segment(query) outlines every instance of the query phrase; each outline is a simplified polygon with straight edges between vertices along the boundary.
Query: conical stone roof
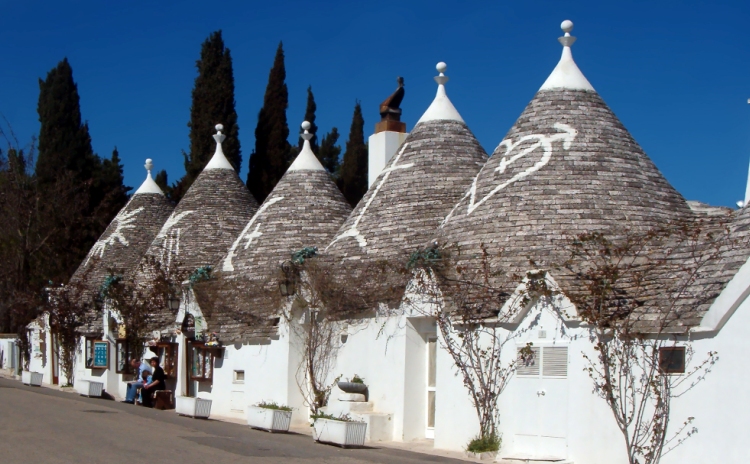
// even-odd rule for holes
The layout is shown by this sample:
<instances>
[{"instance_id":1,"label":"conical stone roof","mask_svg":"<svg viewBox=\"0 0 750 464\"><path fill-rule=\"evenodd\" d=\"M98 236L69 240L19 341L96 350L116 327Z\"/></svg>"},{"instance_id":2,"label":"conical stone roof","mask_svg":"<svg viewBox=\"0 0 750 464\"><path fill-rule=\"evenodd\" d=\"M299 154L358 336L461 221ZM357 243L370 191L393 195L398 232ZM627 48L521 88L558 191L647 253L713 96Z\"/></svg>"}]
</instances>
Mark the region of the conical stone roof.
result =
<instances>
[{"instance_id":1,"label":"conical stone roof","mask_svg":"<svg viewBox=\"0 0 750 464\"><path fill-rule=\"evenodd\" d=\"M147 158L145 166L148 172L147 178L117 215L110 223L71 278L70 285L81 285L87 293L96 295L110 271L120 275L130 274L136 267L152 241L174 209L173 205L166 197L151 177L152 162ZM102 327L101 323L92 323L90 327L83 327L83 332L99 331Z\"/></svg>"},{"instance_id":2,"label":"conical stone roof","mask_svg":"<svg viewBox=\"0 0 750 464\"><path fill-rule=\"evenodd\" d=\"M144 259L154 258L173 275L182 274L189 274L204 266L212 266L223 256L258 208L257 203L224 156L221 146L225 136L221 134L222 126L217 124L218 133L214 137L217 142L216 153L193 183L152 242ZM164 313L162 322L166 325L174 323L174 315ZM141 272L137 279L143 284L147 284L148 277Z\"/></svg>"},{"instance_id":3,"label":"conical stone roof","mask_svg":"<svg viewBox=\"0 0 750 464\"><path fill-rule=\"evenodd\" d=\"M217 278L199 285L194 289L210 331L218 332L222 341L229 343L243 339L256 338L276 329L268 322L270 314L262 314L264 309L253 307L252 294L278 274L282 263L290 258L291 254L305 247L315 247L321 249L326 246L351 212L351 208L327 172L320 163L310 148L309 123L303 123L305 141L301 152L253 217L247 222L217 266ZM253 320L243 320L242 315L249 311ZM271 290L278 292L278 287Z\"/></svg>"},{"instance_id":4,"label":"conical stone roof","mask_svg":"<svg viewBox=\"0 0 750 464\"><path fill-rule=\"evenodd\" d=\"M442 220L464 193L488 157L445 93L445 63L438 63L438 90L436 98L372 185L325 251L349 260L400 260L405 262L408 254L434 235Z\"/></svg>"},{"instance_id":5,"label":"conical stone roof","mask_svg":"<svg viewBox=\"0 0 750 464\"><path fill-rule=\"evenodd\" d=\"M590 84L573 61L570 46L576 38L570 36L571 22L567 21L562 24L566 36L559 38L564 47L561 61L498 146L465 195L446 218L441 231L440 243L458 246L464 261L481 256L483 246L491 257L500 253L505 278L498 278L497 284L511 291L519 283L511 275L532 269L529 258L539 267L555 262L568 240L580 233L628 228L643 231L668 222L693 216L684 198L671 186Z\"/></svg>"}]
</instances>

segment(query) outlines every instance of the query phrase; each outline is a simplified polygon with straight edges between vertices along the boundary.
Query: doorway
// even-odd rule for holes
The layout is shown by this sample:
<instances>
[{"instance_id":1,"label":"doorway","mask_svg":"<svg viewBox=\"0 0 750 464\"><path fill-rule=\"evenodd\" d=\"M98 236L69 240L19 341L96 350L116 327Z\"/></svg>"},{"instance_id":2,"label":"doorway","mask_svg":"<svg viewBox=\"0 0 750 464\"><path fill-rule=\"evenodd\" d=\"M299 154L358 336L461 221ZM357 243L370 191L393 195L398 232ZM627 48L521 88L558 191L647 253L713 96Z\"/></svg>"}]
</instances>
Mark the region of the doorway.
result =
<instances>
[{"instance_id":1,"label":"doorway","mask_svg":"<svg viewBox=\"0 0 750 464\"><path fill-rule=\"evenodd\" d=\"M567 379L568 357L568 346L553 345L555 346L535 346L531 348L533 355L531 360L522 360L519 347L519 367L516 373L515 383L514 448L514 456L541 459L567 459L568 383Z\"/></svg>"},{"instance_id":2,"label":"doorway","mask_svg":"<svg viewBox=\"0 0 750 464\"><path fill-rule=\"evenodd\" d=\"M425 438L434 439L435 418L436 408L436 375L437 341L437 337L428 337L427 343L426 370L426 423Z\"/></svg>"},{"instance_id":3,"label":"doorway","mask_svg":"<svg viewBox=\"0 0 750 464\"><path fill-rule=\"evenodd\" d=\"M51 357L52 385L59 385L59 347L58 338L54 332L50 332L50 343Z\"/></svg>"}]
</instances>

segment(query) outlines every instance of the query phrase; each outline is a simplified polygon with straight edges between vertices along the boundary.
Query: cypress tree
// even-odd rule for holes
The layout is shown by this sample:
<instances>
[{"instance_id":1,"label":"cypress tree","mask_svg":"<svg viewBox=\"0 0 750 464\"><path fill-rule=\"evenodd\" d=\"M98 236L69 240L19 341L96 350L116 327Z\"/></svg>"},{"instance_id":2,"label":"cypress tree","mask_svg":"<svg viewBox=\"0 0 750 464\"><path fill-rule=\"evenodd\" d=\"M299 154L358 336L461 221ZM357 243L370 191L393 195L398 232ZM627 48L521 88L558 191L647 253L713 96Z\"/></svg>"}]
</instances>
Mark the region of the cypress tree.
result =
<instances>
[{"instance_id":1,"label":"cypress tree","mask_svg":"<svg viewBox=\"0 0 750 464\"><path fill-rule=\"evenodd\" d=\"M102 167L98 175L95 179L94 190L97 192L96 195L101 196L102 200L98 207L97 217L102 221L105 228L113 217L124 207L127 202L129 197L128 192L133 188L124 186L123 168L117 148L115 147L110 159L104 159L102 162Z\"/></svg>"},{"instance_id":2,"label":"cypress tree","mask_svg":"<svg viewBox=\"0 0 750 464\"><path fill-rule=\"evenodd\" d=\"M258 121L255 131L255 149L250 158L247 182L248 187L259 203L262 203L284 174L290 163L291 146L288 141L289 131L286 115L288 104L288 91L285 81L285 71L283 45L281 41L276 52L273 66L270 71L269 78L265 93L263 106L259 112Z\"/></svg>"},{"instance_id":3,"label":"cypress tree","mask_svg":"<svg viewBox=\"0 0 750 464\"><path fill-rule=\"evenodd\" d=\"M201 172L214 153L215 143L212 136L215 132L215 125L220 123L224 125L224 133L227 137L222 145L225 156L238 173L240 169L242 160L234 92L234 80L231 53L224 43L221 30L212 33L202 44L200 58L196 63L198 72L192 93L191 120L187 123L190 130L190 153L183 153L186 175L178 181L171 193L172 198L177 201L181 198Z\"/></svg>"},{"instance_id":4,"label":"cypress tree","mask_svg":"<svg viewBox=\"0 0 750 464\"><path fill-rule=\"evenodd\" d=\"M319 148L317 134L318 127L315 123L316 115L316 105L311 87L310 85L307 90L307 98L306 109L303 121L308 121L311 125L309 131L313 136L310 141L311 148L314 153L318 153ZM298 150L297 153L301 151L304 141L301 136L297 146Z\"/></svg>"},{"instance_id":5,"label":"cypress tree","mask_svg":"<svg viewBox=\"0 0 750 464\"><path fill-rule=\"evenodd\" d=\"M63 60L48 73L45 80L39 80L40 91L38 105L40 127L38 157L35 167L35 179L38 183L39 193L49 198L60 195L61 191L75 190L76 202L65 205L66 211L64 215L57 214L50 216L45 227L55 230L62 230L66 233L55 246L57 254L50 267L58 278L72 273L115 215L127 200L127 188L122 185L122 167L118 156L114 156L106 164L93 152L88 124L82 122L79 93L73 78L72 69L67 59Z\"/></svg>"},{"instance_id":6,"label":"cypress tree","mask_svg":"<svg viewBox=\"0 0 750 464\"><path fill-rule=\"evenodd\" d=\"M100 168L100 163L92 148L88 125L81 123L80 101L77 86L73 79L72 69L66 57L48 73L45 80L39 80L40 92L38 103L39 120L41 124L38 142L38 156L35 169L36 174L43 184L53 183L63 171L72 171L78 181L82 183L89 182Z\"/></svg>"},{"instance_id":7,"label":"cypress tree","mask_svg":"<svg viewBox=\"0 0 750 464\"><path fill-rule=\"evenodd\" d=\"M325 135L322 139L319 149L316 153L321 163L324 167L336 180L340 175L340 163L339 159L341 152L341 146L336 145L340 135L336 127L333 127L330 132Z\"/></svg>"},{"instance_id":8,"label":"cypress tree","mask_svg":"<svg viewBox=\"0 0 750 464\"><path fill-rule=\"evenodd\" d=\"M364 140L364 121L359 100L355 105L348 141L346 143L346 147L341 168L341 175L339 178L339 186L346 200L354 207L364 195L368 188L368 157L367 146Z\"/></svg>"},{"instance_id":9,"label":"cypress tree","mask_svg":"<svg viewBox=\"0 0 750 464\"><path fill-rule=\"evenodd\" d=\"M171 198L171 188L168 184L168 179L166 170L161 170L155 175L154 179L155 183L159 186L168 198Z\"/></svg>"}]
</instances>

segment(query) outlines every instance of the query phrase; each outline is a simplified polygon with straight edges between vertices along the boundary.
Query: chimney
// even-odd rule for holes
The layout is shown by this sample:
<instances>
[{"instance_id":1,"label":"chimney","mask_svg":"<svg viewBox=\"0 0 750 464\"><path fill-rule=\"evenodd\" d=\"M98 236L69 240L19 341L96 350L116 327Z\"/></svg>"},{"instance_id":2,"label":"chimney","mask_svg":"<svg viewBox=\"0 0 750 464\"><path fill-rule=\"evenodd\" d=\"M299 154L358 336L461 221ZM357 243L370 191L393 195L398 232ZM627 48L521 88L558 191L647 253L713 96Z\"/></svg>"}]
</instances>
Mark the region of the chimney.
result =
<instances>
[{"instance_id":1,"label":"chimney","mask_svg":"<svg viewBox=\"0 0 750 464\"><path fill-rule=\"evenodd\" d=\"M400 76L397 80L399 88L380 105L381 120L375 126L375 133L368 138L368 187L372 185L408 135L405 123L400 121L402 111L399 107L404 95L404 79Z\"/></svg>"}]
</instances>

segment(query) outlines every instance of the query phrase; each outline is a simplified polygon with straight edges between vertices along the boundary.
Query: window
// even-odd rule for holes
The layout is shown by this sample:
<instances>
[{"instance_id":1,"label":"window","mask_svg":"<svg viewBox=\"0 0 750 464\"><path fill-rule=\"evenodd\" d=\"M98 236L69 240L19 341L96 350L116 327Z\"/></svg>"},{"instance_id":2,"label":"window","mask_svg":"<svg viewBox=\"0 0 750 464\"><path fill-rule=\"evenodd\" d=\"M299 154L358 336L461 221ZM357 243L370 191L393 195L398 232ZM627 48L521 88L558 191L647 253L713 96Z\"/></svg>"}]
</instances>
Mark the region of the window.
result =
<instances>
[{"instance_id":1,"label":"window","mask_svg":"<svg viewBox=\"0 0 750 464\"><path fill-rule=\"evenodd\" d=\"M245 371L243 370L235 370L234 373L234 383L244 383L245 377Z\"/></svg>"},{"instance_id":2,"label":"window","mask_svg":"<svg viewBox=\"0 0 750 464\"><path fill-rule=\"evenodd\" d=\"M132 353L128 341L124 339L117 339L116 342L116 372L123 374L132 374L132 369L129 362L132 356Z\"/></svg>"},{"instance_id":3,"label":"window","mask_svg":"<svg viewBox=\"0 0 750 464\"><path fill-rule=\"evenodd\" d=\"M540 376L546 378L563 378L567 377L568 352L568 346L547 346L543 347L530 347L531 355L524 355L519 346L517 354L517 375L522 376Z\"/></svg>"},{"instance_id":4,"label":"window","mask_svg":"<svg viewBox=\"0 0 750 464\"><path fill-rule=\"evenodd\" d=\"M662 373L673 374L681 374L685 372L685 347L662 347L659 351L659 368Z\"/></svg>"},{"instance_id":5,"label":"window","mask_svg":"<svg viewBox=\"0 0 750 464\"><path fill-rule=\"evenodd\" d=\"M190 366L190 378L196 380L211 380L213 373L213 363L217 350L214 348L207 348L202 344L192 344L189 352L190 356L189 364Z\"/></svg>"},{"instance_id":6,"label":"window","mask_svg":"<svg viewBox=\"0 0 750 464\"><path fill-rule=\"evenodd\" d=\"M160 365L163 369L167 378L176 378L177 374L178 343L159 343L150 349L156 353L160 360Z\"/></svg>"},{"instance_id":7,"label":"window","mask_svg":"<svg viewBox=\"0 0 750 464\"><path fill-rule=\"evenodd\" d=\"M85 367L90 369L93 368L94 356L94 344L95 338L86 338L85 343L84 355L85 357Z\"/></svg>"}]
</instances>

